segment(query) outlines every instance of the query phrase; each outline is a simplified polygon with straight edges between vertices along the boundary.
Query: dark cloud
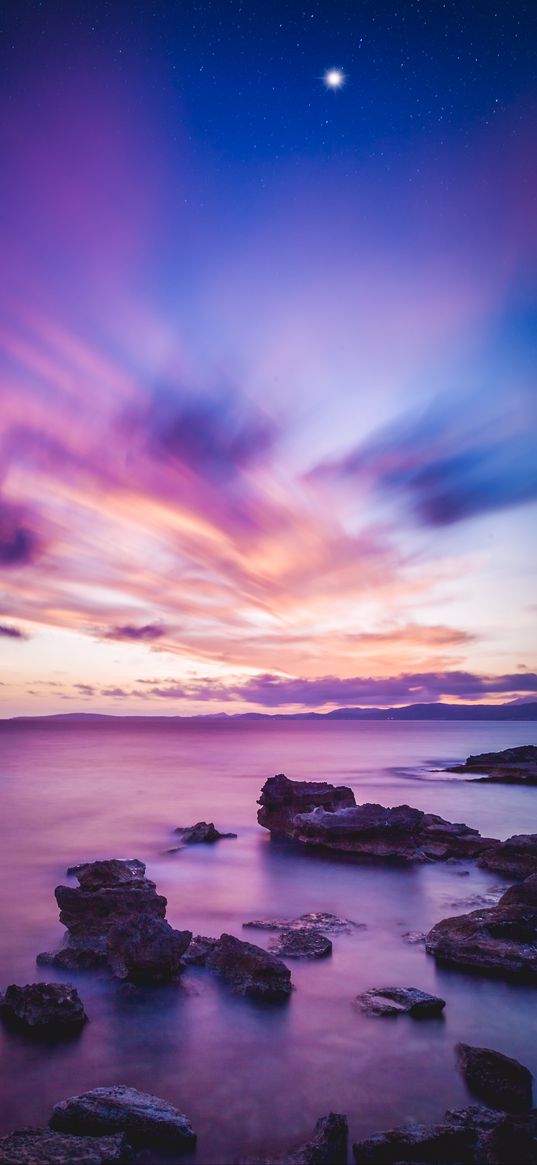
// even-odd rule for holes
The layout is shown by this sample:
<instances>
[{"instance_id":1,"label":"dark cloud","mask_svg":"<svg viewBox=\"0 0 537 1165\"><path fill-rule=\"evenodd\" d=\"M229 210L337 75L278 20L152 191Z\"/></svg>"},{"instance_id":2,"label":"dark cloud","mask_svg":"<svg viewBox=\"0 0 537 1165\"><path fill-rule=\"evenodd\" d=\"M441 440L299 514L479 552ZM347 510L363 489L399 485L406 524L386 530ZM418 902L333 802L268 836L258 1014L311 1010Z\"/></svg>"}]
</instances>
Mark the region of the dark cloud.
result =
<instances>
[{"instance_id":1,"label":"dark cloud","mask_svg":"<svg viewBox=\"0 0 537 1165\"><path fill-rule=\"evenodd\" d=\"M83 695L92 696L95 694L95 688L91 685L83 683L78 683L73 686Z\"/></svg>"},{"instance_id":2,"label":"dark cloud","mask_svg":"<svg viewBox=\"0 0 537 1165\"><path fill-rule=\"evenodd\" d=\"M164 390L155 394L150 410L144 421L151 453L161 458L180 463L213 483L226 483L233 479L238 472L264 456L273 445L276 437L276 426L271 419L230 391L203 397L185 393Z\"/></svg>"},{"instance_id":3,"label":"dark cloud","mask_svg":"<svg viewBox=\"0 0 537 1165\"><path fill-rule=\"evenodd\" d=\"M124 689L117 687L113 688L109 688L101 689L101 695L108 697L127 697L129 694Z\"/></svg>"},{"instance_id":4,"label":"dark cloud","mask_svg":"<svg viewBox=\"0 0 537 1165\"><path fill-rule=\"evenodd\" d=\"M535 418L528 401L522 401L513 425L513 416L507 424L500 413L483 421L472 397L468 401L442 397L433 402L423 414L403 417L396 423L385 428L341 459L318 466L310 477L348 479L371 484L385 493L404 499L422 525L437 527L447 526L475 516L514 506L537 499L537 459L535 455L535 438L531 431Z\"/></svg>"},{"instance_id":5,"label":"dark cloud","mask_svg":"<svg viewBox=\"0 0 537 1165\"><path fill-rule=\"evenodd\" d=\"M158 640L166 635L166 629L160 625L156 624L148 624L139 626L127 624L110 628L105 634L103 638L119 641L145 641L149 642Z\"/></svg>"},{"instance_id":6,"label":"dark cloud","mask_svg":"<svg viewBox=\"0 0 537 1165\"><path fill-rule=\"evenodd\" d=\"M522 692L537 693L537 674L526 672L489 677L461 671L444 672L410 673L384 678L359 677L341 678L328 676L311 679L289 678L269 673L252 677L244 682L227 686L218 681L203 679L187 683L173 683L152 687L148 695L164 699L210 701L238 701L263 707L300 706L306 708L316 708L328 705L348 706L385 706L412 703L433 703L446 698L454 698L465 701L482 700L494 694L515 695Z\"/></svg>"},{"instance_id":7,"label":"dark cloud","mask_svg":"<svg viewBox=\"0 0 537 1165\"><path fill-rule=\"evenodd\" d=\"M30 637L18 628L8 625L0 624L0 637L5 637L20 640L26 640Z\"/></svg>"},{"instance_id":8,"label":"dark cloud","mask_svg":"<svg viewBox=\"0 0 537 1165\"><path fill-rule=\"evenodd\" d=\"M39 549L39 540L36 533L27 522L17 507L3 501L0 505L0 567L13 567L27 565L34 561Z\"/></svg>"}]
</instances>

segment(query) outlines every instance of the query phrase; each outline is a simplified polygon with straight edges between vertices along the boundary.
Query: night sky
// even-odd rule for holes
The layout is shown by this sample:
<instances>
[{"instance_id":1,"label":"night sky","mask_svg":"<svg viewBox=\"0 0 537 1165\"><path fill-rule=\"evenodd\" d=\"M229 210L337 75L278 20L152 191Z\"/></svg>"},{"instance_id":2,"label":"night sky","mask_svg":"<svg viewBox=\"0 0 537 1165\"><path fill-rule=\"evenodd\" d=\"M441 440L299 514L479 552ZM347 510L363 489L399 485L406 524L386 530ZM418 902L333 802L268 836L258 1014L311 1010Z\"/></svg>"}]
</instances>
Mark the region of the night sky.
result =
<instances>
[{"instance_id":1,"label":"night sky","mask_svg":"<svg viewBox=\"0 0 537 1165\"><path fill-rule=\"evenodd\" d=\"M8 3L2 27L2 359L0 470L0 575L1 715L78 711L160 714L402 704L425 700L500 701L536 698L535 580L537 271L537 9L532 3L350 2L80 3Z\"/></svg>"}]
</instances>

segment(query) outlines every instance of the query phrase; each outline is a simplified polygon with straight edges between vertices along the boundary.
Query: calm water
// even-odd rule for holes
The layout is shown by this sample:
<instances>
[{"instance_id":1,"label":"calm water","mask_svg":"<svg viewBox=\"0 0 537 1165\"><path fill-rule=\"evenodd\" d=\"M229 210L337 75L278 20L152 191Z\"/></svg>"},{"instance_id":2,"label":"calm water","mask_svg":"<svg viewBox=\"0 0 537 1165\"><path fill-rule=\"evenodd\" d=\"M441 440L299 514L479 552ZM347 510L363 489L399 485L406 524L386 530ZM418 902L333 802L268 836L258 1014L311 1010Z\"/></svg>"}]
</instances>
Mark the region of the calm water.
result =
<instances>
[{"instance_id":1,"label":"calm water","mask_svg":"<svg viewBox=\"0 0 537 1165\"><path fill-rule=\"evenodd\" d=\"M64 1046L37 1046L18 1035L0 1033L4 1071L1 1129L46 1122L56 1100L98 1085L126 1083L167 1098L188 1114L199 1136L197 1161L214 1165L266 1150L281 1151L309 1135L318 1117L331 1110L348 1113L352 1139L409 1119L434 1120L448 1107L468 1103L468 1094L454 1066L453 1044L458 1040L487 1045L519 1058L537 1075L537 990L436 968L421 946L409 945L401 935L408 930L425 930L441 917L470 909L467 899L498 885L498 877L469 866L437 866L407 870L351 865L298 855L276 846L256 823L256 800L265 777L281 770L292 778L318 778L352 785L358 801L404 802L473 825L492 837L537 830L537 790L471 784L430 770L476 752L537 741L535 724L291 722L216 724L40 724L20 726L0 723L3 819L0 842L1 984L63 977L34 963L36 953L57 946L62 936L53 891L70 864L102 856L139 857L167 899L171 924L214 936L225 930L267 946L270 934L242 931L242 921L264 914L294 916L310 910L331 910L368 926L334 940L333 958L316 963L290 963L296 988L289 1005L260 1006L235 997L204 970L187 970L181 987L153 990L131 1000L103 974L73 975L91 1020L79 1039ZM351 1006L354 995L366 988L391 984L423 987L447 998L445 1020L418 1021L369 1018ZM173 827L213 819L220 829L237 831L239 839L168 855Z\"/></svg>"}]
</instances>

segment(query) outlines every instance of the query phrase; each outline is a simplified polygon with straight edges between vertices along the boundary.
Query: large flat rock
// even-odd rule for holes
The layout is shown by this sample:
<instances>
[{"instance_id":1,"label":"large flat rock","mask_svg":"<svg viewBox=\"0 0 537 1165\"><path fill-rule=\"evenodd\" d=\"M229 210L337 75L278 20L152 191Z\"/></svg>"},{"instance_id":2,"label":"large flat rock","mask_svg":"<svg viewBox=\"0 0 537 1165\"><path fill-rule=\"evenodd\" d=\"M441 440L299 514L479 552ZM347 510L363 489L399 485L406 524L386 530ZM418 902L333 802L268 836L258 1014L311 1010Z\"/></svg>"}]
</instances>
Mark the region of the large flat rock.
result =
<instances>
[{"instance_id":1,"label":"large flat rock","mask_svg":"<svg viewBox=\"0 0 537 1165\"><path fill-rule=\"evenodd\" d=\"M108 1133L124 1132L129 1142L136 1144L163 1144L179 1148L192 1148L197 1140L187 1117L174 1106L165 1100L123 1085L110 1087L100 1087L62 1101L54 1106L51 1122L53 1128L66 1132L96 1136Z\"/></svg>"}]
</instances>

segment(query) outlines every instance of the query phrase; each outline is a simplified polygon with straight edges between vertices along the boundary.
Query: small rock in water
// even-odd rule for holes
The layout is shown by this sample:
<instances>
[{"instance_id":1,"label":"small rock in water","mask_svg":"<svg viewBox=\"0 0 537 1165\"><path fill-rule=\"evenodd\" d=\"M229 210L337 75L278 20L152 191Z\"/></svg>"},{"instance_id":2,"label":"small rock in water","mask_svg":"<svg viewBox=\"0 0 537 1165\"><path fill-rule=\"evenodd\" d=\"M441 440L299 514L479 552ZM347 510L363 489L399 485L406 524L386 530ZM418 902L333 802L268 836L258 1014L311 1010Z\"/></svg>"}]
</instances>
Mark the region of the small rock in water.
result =
<instances>
[{"instance_id":1,"label":"small rock in water","mask_svg":"<svg viewBox=\"0 0 537 1165\"><path fill-rule=\"evenodd\" d=\"M537 875L533 875L521 883L510 888L495 906L443 919L433 927L426 937L426 950L439 961L461 967L476 968L486 973L536 981L537 977Z\"/></svg>"},{"instance_id":2,"label":"small rock in water","mask_svg":"<svg viewBox=\"0 0 537 1165\"><path fill-rule=\"evenodd\" d=\"M458 1043L456 1049L458 1066L469 1088L479 1096L495 1107L511 1112L521 1112L531 1109L533 1077L529 1070L515 1059L506 1056L492 1049L472 1046L464 1043Z\"/></svg>"},{"instance_id":3,"label":"small rock in water","mask_svg":"<svg viewBox=\"0 0 537 1165\"><path fill-rule=\"evenodd\" d=\"M332 941L318 930L306 927L297 928L282 931L269 943L269 949L285 958L319 959L332 954Z\"/></svg>"},{"instance_id":4,"label":"small rock in water","mask_svg":"<svg viewBox=\"0 0 537 1165\"><path fill-rule=\"evenodd\" d=\"M281 960L274 955L252 944L244 942L224 933L216 942L205 961L206 966L220 975L232 988L236 993L262 1000L273 1001L283 1001L289 998L292 988L290 971Z\"/></svg>"},{"instance_id":5,"label":"small rock in water","mask_svg":"<svg viewBox=\"0 0 537 1165\"><path fill-rule=\"evenodd\" d=\"M194 825L187 827L178 827L174 830L175 834L179 835L183 844L184 845L204 843L212 843L222 839L233 839L237 837L237 834L231 832L227 833L222 833L217 830L214 823L199 822Z\"/></svg>"},{"instance_id":6,"label":"small rock in water","mask_svg":"<svg viewBox=\"0 0 537 1165\"><path fill-rule=\"evenodd\" d=\"M356 998L362 1009L371 1014L381 1016L391 1016L406 1013L416 1017L426 1017L439 1015L445 1007L445 1000L415 988L407 988L388 987L368 990Z\"/></svg>"},{"instance_id":7,"label":"small rock in water","mask_svg":"<svg viewBox=\"0 0 537 1165\"><path fill-rule=\"evenodd\" d=\"M351 921L328 912L310 912L291 920L279 918L258 919L245 922L241 925L245 928L276 930L310 929L321 931L326 934L349 933L354 929L366 929L365 924Z\"/></svg>"},{"instance_id":8,"label":"small rock in water","mask_svg":"<svg viewBox=\"0 0 537 1165\"><path fill-rule=\"evenodd\" d=\"M47 983L39 982L23 986L13 985L8 986L4 995L0 997L0 1009L4 1017L10 1022L35 1034L47 1034L68 1035L80 1029L87 1021L87 1016L76 988L69 984Z\"/></svg>"},{"instance_id":9,"label":"small rock in water","mask_svg":"<svg viewBox=\"0 0 537 1165\"><path fill-rule=\"evenodd\" d=\"M171 1104L160 1098L123 1085L98 1088L60 1102L54 1106L51 1122L51 1126L62 1131L98 1136L102 1133L123 1132L133 1144L165 1144L179 1148L193 1148L197 1138L187 1117Z\"/></svg>"},{"instance_id":10,"label":"small rock in water","mask_svg":"<svg viewBox=\"0 0 537 1165\"><path fill-rule=\"evenodd\" d=\"M346 1165L347 1154L348 1125L346 1116L340 1114L330 1113L325 1117L321 1117L317 1122L313 1138L283 1156L267 1158L267 1157L243 1160L240 1165Z\"/></svg>"},{"instance_id":11,"label":"small rock in water","mask_svg":"<svg viewBox=\"0 0 537 1165\"><path fill-rule=\"evenodd\" d=\"M100 867L108 870L108 873L103 884L111 884L111 879L113 876L113 868L119 866L126 868L130 871L133 876L143 877L145 873L145 864L137 859L99 859L95 861L84 862L67 868L66 873L69 876L76 876L78 879L80 874L84 875L84 872ZM119 877L118 880L127 880L127 879Z\"/></svg>"},{"instance_id":12,"label":"small rock in water","mask_svg":"<svg viewBox=\"0 0 537 1165\"><path fill-rule=\"evenodd\" d=\"M126 1138L122 1135L83 1137L60 1133L49 1128L24 1128L0 1137L0 1165L115 1165L128 1160Z\"/></svg>"},{"instance_id":13,"label":"small rock in water","mask_svg":"<svg viewBox=\"0 0 537 1165\"><path fill-rule=\"evenodd\" d=\"M183 962L190 965L199 966L205 966L207 959L209 955L218 943L218 939L198 935L193 938L183 956Z\"/></svg>"},{"instance_id":14,"label":"small rock in water","mask_svg":"<svg viewBox=\"0 0 537 1165\"><path fill-rule=\"evenodd\" d=\"M401 937L408 943L412 945L424 944L426 936L424 932L417 930L404 931Z\"/></svg>"}]
</instances>

